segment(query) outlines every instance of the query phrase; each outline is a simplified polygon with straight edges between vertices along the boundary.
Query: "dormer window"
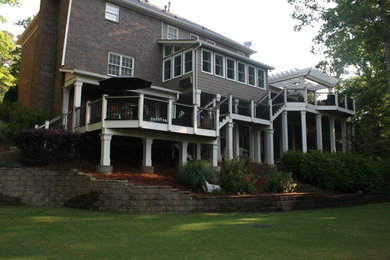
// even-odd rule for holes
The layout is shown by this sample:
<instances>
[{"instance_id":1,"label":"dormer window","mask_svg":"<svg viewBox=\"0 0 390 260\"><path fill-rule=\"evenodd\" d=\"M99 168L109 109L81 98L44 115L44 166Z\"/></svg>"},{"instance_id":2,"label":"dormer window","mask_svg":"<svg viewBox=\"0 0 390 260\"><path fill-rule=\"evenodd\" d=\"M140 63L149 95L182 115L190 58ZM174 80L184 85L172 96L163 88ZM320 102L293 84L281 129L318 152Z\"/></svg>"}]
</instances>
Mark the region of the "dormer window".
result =
<instances>
[{"instance_id":1,"label":"dormer window","mask_svg":"<svg viewBox=\"0 0 390 260\"><path fill-rule=\"evenodd\" d=\"M105 18L106 19L115 22L119 22L119 7L110 3L106 3Z\"/></svg>"},{"instance_id":2,"label":"dormer window","mask_svg":"<svg viewBox=\"0 0 390 260\"><path fill-rule=\"evenodd\" d=\"M178 28L168 25L167 30L167 39L170 39L168 40L172 39L174 40L179 38L178 35Z\"/></svg>"}]
</instances>

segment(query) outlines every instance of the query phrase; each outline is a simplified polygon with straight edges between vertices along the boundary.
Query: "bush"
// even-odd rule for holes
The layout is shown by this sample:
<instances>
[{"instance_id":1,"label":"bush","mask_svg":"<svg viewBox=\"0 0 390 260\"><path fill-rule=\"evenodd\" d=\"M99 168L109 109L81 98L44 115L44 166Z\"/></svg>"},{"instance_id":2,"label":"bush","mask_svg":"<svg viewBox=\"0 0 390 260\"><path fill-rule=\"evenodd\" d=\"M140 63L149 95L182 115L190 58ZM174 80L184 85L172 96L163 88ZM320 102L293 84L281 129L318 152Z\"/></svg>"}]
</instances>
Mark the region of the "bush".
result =
<instances>
[{"instance_id":1,"label":"bush","mask_svg":"<svg viewBox=\"0 0 390 260\"><path fill-rule=\"evenodd\" d=\"M23 130L15 134L14 138L17 145L21 150L22 160L28 165L36 165L43 164L60 160L65 160L72 159L82 154L83 150L89 146L85 144L85 140L81 134L73 133L60 130L46 129L35 129L31 130Z\"/></svg>"},{"instance_id":2,"label":"bush","mask_svg":"<svg viewBox=\"0 0 390 260\"><path fill-rule=\"evenodd\" d=\"M245 164L246 162L245 160L238 158L234 158L230 160L224 160L220 174L220 184L222 189L228 192L239 193L252 193L256 190L255 185L256 180L251 172L247 169Z\"/></svg>"},{"instance_id":3,"label":"bush","mask_svg":"<svg viewBox=\"0 0 390 260\"><path fill-rule=\"evenodd\" d=\"M8 102L4 102L0 104L0 120L7 124L7 133L14 133L19 130L33 128L35 124L39 124L44 122L45 116L45 112L35 112L31 109L27 107L23 107L19 102L13 103Z\"/></svg>"},{"instance_id":4,"label":"bush","mask_svg":"<svg viewBox=\"0 0 390 260\"><path fill-rule=\"evenodd\" d=\"M288 192L293 192L297 184L295 183L291 172L280 172L276 170L271 170L266 176L266 186L268 191L273 192L283 193Z\"/></svg>"},{"instance_id":5,"label":"bush","mask_svg":"<svg viewBox=\"0 0 390 260\"><path fill-rule=\"evenodd\" d=\"M211 170L209 165L207 161L199 160L195 161L191 161L186 164L186 165L179 167L179 176L183 183L195 190L201 191L205 191L205 183L206 181L210 182L214 177L213 171Z\"/></svg>"},{"instance_id":6,"label":"bush","mask_svg":"<svg viewBox=\"0 0 390 260\"><path fill-rule=\"evenodd\" d=\"M304 153L295 151L288 151L284 153L283 153L281 158L282 166L282 170L286 172L291 172L293 173L295 178L301 177L300 176L300 165L303 159Z\"/></svg>"},{"instance_id":7,"label":"bush","mask_svg":"<svg viewBox=\"0 0 390 260\"><path fill-rule=\"evenodd\" d=\"M355 154L331 153L316 151L312 151L296 155L296 152L292 153L288 152L283 155L282 163L287 163L281 168L293 170L293 174L301 181L330 191L341 192L354 192L361 191L365 193L381 193L390 191L388 183L390 165L389 161L378 161ZM297 160L299 157L302 159Z\"/></svg>"}]
</instances>

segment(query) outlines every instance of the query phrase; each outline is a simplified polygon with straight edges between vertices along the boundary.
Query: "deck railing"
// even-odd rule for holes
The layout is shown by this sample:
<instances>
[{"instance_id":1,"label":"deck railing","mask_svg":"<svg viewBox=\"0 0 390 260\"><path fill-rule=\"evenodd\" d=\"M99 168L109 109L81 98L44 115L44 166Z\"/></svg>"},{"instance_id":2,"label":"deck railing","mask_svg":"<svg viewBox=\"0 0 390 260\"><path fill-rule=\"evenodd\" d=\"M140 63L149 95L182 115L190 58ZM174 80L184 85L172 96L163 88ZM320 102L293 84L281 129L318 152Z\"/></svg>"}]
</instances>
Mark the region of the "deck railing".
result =
<instances>
[{"instance_id":1,"label":"deck railing","mask_svg":"<svg viewBox=\"0 0 390 260\"><path fill-rule=\"evenodd\" d=\"M97 123L102 121L102 99L98 99L90 103L90 117L89 124L92 124Z\"/></svg>"},{"instance_id":2,"label":"deck railing","mask_svg":"<svg viewBox=\"0 0 390 260\"><path fill-rule=\"evenodd\" d=\"M173 106L173 113L172 124L175 125L190 127L193 127L194 125L193 115L194 107L189 105L174 103Z\"/></svg>"},{"instance_id":3,"label":"deck railing","mask_svg":"<svg viewBox=\"0 0 390 260\"><path fill-rule=\"evenodd\" d=\"M216 130L216 110L207 108L198 108L198 115L197 122L198 128L204 129L215 130Z\"/></svg>"},{"instance_id":4,"label":"deck railing","mask_svg":"<svg viewBox=\"0 0 390 260\"><path fill-rule=\"evenodd\" d=\"M106 97L107 103L107 114L106 119L109 120L138 120L138 97Z\"/></svg>"}]
</instances>

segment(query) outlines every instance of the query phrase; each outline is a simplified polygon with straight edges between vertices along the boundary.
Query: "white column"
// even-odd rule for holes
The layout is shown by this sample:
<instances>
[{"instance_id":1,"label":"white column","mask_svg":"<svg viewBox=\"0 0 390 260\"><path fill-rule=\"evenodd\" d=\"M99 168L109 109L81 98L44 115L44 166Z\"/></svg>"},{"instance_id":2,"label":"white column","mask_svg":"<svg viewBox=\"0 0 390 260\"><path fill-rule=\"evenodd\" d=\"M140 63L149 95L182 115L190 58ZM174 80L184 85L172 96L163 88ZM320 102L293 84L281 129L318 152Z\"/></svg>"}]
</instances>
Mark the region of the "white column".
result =
<instances>
[{"instance_id":1,"label":"white column","mask_svg":"<svg viewBox=\"0 0 390 260\"><path fill-rule=\"evenodd\" d=\"M212 165L214 168L218 168L218 145L216 144L212 144L212 149L211 153L212 159Z\"/></svg>"},{"instance_id":2,"label":"white column","mask_svg":"<svg viewBox=\"0 0 390 260\"><path fill-rule=\"evenodd\" d=\"M102 133L100 134L101 140L101 150L100 165L103 166L110 166L111 163L110 158L110 148L112 136L112 134L108 134Z\"/></svg>"},{"instance_id":3,"label":"white column","mask_svg":"<svg viewBox=\"0 0 390 260\"><path fill-rule=\"evenodd\" d=\"M240 137L239 132L239 125L235 123L234 126L233 131L234 139L233 137L234 143L234 157L239 157L240 153L240 145L239 141Z\"/></svg>"},{"instance_id":4,"label":"white column","mask_svg":"<svg viewBox=\"0 0 390 260\"><path fill-rule=\"evenodd\" d=\"M274 135L274 129L270 128L265 130L266 151L265 158L265 163L268 164L273 165L274 163L274 145L273 141Z\"/></svg>"},{"instance_id":5,"label":"white column","mask_svg":"<svg viewBox=\"0 0 390 260\"><path fill-rule=\"evenodd\" d=\"M260 129L256 129L254 133L255 135L255 146L254 162L259 163L261 163L261 131Z\"/></svg>"},{"instance_id":6,"label":"white column","mask_svg":"<svg viewBox=\"0 0 390 260\"><path fill-rule=\"evenodd\" d=\"M201 160L201 145L202 144L198 143L196 145L196 160Z\"/></svg>"},{"instance_id":7,"label":"white column","mask_svg":"<svg viewBox=\"0 0 390 260\"><path fill-rule=\"evenodd\" d=\"M239 105L239 99L234 99L234 106L233 113L238 114L238 111L239 107L238 109Z\"/></svg>"},{"instance_id":8,"label":"white column","mask_svg":"<svg viewBox=\"0 0 390 260\"><path fill-rule=\"evenodd\" d=\"M249 155L252 162L255 160L255 140L254 135L255 129L253 127L249 127Z\"/></svg>"},{"instance_id":9,"label":"white column","mask_svg":"<svg viewBox=\"0 0 390 260\"><path fill-rule=\"evenodd\" d=\"M178 145L180 146L179 163L182 166L186 164L187 163L188 151L188 143L187 141L183 141Z\"/></svg>"},{"instance_id":10,"label":"white column","mask_svg":"<svg viewBox=\"0 0 390 260\"><path fill-rule=\"evenodd\" d=\"M347 131L346 119L342 119L341 122L342 141L342 149L343 153L346 153L348 149Z\"/></svg>"},{"instance_id":11,"label":"white column","mask_svg":"<svg viewBox=\"0 0 390 260\"><path fill-rule=\"evenodd\" d=\"M79 81L75 81L74 84L74 92L73 107L77 107L81 106L81 102L82 90L83 83Z\"/></svg>"},{"instance_id":12,"label":"white column","mask_svg":"<svg viewBox=\"0 0 390 260\"><path fill-rule=\"evenodd\" d=\"M143 155L142 170L145 172L151 173L154 172L154 168L152 165L152 150L153 138L144 138L143 140L142 138L143 144Z\"/></svg>"},{"instance_id":13,"label":"white column","mask_svg":"<svg viewBox=\"0 0 390 260\"><path fill-rule=\"evenodd\" d=\"M199 106L201 106L201 90L197 89L195 91L195 104Z\"/></svg>"},{"instance_id":14,"label":"white column","mask_svg":"<svg viewBox=\"0 0 390 260\"><path fill-rule=\"evenodd\" d=\"M226 125L226 154L229 159L232 159L233 157L233 124L232 122L228 122Z\"/></svg>"},{"instance_id":15,"label":"white column","mask_svg":"<svg viewBox=\"0 0 390 260\"><path fill-rule=\"evenodd\" d=\"M302 144L302 152L307 152L307 138L306 121L306 111L301 111L301 126Z\"/></svg>"},{"instance_id":16,"label":"white column","mask_svg":"<svg viewBox=\"0 0 390 260\"><path fill-rule=\"evenodd\" d=\"M329 123L330 139L330 151L331 153L336 152L336 145L335 128L335 119L331 117L329 117Z\"/></svg>"},{"instance_id":17,"label":"white column","mask_svg":"<svg viewBox=\"0 0 390 260\"><path fill-rule=\"evenodd\" d=\"M323 150L322 133L322 115L318 114L314 117L316 117L316 146L317 150Z\"/></svg>"},{"instance_id":18,"label":"white column","mask_svg":"<svg viewBox=\"0 0 390 260\"><path fill-rule=\"evenodd\" d=\"M143 127L142 126L144 111L144 94L139 94L138 109L138 113L139 127Z\"/></svg>"},{"instance_id":19,"label":"white column","mask_svg":"<svg viewBox=\"0 0 390 260\"><path fill-rule=\"evenodd\" d=\"M288 149L288 122L287 111L283 111L282 114L282 118L281 116L282 122L282 152L286 152Z\"/></svg>"}]
</instances>

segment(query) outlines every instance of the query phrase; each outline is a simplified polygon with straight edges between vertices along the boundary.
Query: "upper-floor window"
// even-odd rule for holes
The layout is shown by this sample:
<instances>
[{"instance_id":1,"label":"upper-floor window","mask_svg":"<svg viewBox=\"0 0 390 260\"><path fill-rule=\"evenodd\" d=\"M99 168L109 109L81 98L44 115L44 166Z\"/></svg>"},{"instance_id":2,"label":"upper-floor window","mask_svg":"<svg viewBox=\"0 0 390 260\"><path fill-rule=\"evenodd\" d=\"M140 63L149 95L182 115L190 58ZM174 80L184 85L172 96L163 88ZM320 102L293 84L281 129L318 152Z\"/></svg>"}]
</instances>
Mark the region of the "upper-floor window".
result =
<instances>
[{"instance_id":1,"label":"upper-floor window","mask_svg":"<svg viewBox=\"0 0 390 260\"><path fill-rule=\"evenodd\" d=\"M237 78L239 82L245 83L246 81L246 75L245 77L246 73L245 64L240 62L238 62L238 76Z\"/></svg>"},{"instance_id":2,"label":"upper-floor window","mask_svg":"<svg viewBox=\"0 0 390 260\"><path fill-rule=\"evenodd\" d=\"M215 70L214 68L215 75L219 76L224 77L224 57L218 54L215 54L215 61L214 59L215 66Z\"/></svg>"},{"instance_id":3,"label":"upper-floor window","mask_svg":"<svg viewBox=\"0 0 390 260\"><path fill-rule=\"evenodd\" d=\"M234 60L227 58L227 78L233 80L235 80L236 69L235 62Z\"/></svg>"},{"instance_id":4,"label":"upper-floor window","mask_svg":"<svg viewBox=\"0 0 390 260\"><path fill-rule=\"evenodd\" d=\"M118 76L122 75L127 76L133 76L134 74L134 58L126 56L113 53L109 52L108 63L108 73L109 75Z\"/></svg>"},{"instance_id":5,"label":"upper-floor window","mask_svg":"<svg viewBox=\"0 0 390 260\"><path fill-rule=\"evenodd\" d=\"M255 68L252 66L248 66L248 84L254 86L256 85L255 76Z\"/></svg>"},{"instance_id":6,"label":"upper-floor window","mask_svg":"<svg viewBox=\"0 0 390 260\"><path fill-rule=\"evenodd\" d=\"M178 35L179 31L178 28L168 25L167 30L167 39L178 39Z\"/></svg>"},{"instance_id":7,"label":"upper-floor window","mask_svg":"<svg viewBox=\"0 0 390 260\"><path fill-rule=\"evenodd\" d=\"M163 80L165 81L171 79L172 75L172 63L171 59L170 59L163 61Z\"/></svg>"},{"instance_id":8,"label":"upper-floor window","mask_svg":"<svg viewBox=\"0 0 390 260\"><path fill-rule=\"evenodd\" d=\"M188 72L192 71L192 51L192 50L185 53L184 54L184 73L188 73Z\"/></svg>"},{"instance_id":9,"label":"upper-floor window","mask_svg":"<svg viewBox=\"0 0 390 260\"><path fill-rule=\"evenodd\" d=\"M258 83L258 87L261 88L265 89L266 84L265 81L265 71L261 69L258 69L257 75Z\"/></svg>"},{"instance_id":10,"label":"upper-floor window","mask_svg":"<svg viewBox=\"0 0 390 260\"><path fill-rule=\"evenodd\" d=\"M116 22L119 22L119 7L115 5L108 3L106 3L105 15L105 19Z\"/></svg>"},{"instance_id":11,"label":"upper-floor window","mask_svg":"<svg viewBox=\"0 0 390 260\"><path fill-rule=\"evenodd\" d=\"M202 71L209 73L212 73L212 53L210 51L202 50Z\"/></svg>"},{"instance_id":12,"label":"upper-floor window","mask_svg":"<svg viewBox=\"0 0 390 260\"><path fill-rule=\"evenodd\" d=\"M209 45L214 45L215 47L216 43L214 41L207 39L206 38L206 43L211 44Z\"/></svg>"},{"instance_id":13,"label":"upper-floor window","mask_svg":"<svg viewBox=\"0 0 390 260\"><path fill-rule=\"evenodd\" d=\"M181 75L182 73L182 56L181 54L179 55L174 57L174 77L177 77Z\"/></svg>"},{"instance_id":14,"label":"upper-floor window","mask_svg":"<svg viewBox=\"0 0 390 260\"><path fill-rule=\"evenodd\" d=\"M199 36L194 34L190 34L190 39L193 40L198 40L199 38Z\"/></svg>"}]
</instances>

